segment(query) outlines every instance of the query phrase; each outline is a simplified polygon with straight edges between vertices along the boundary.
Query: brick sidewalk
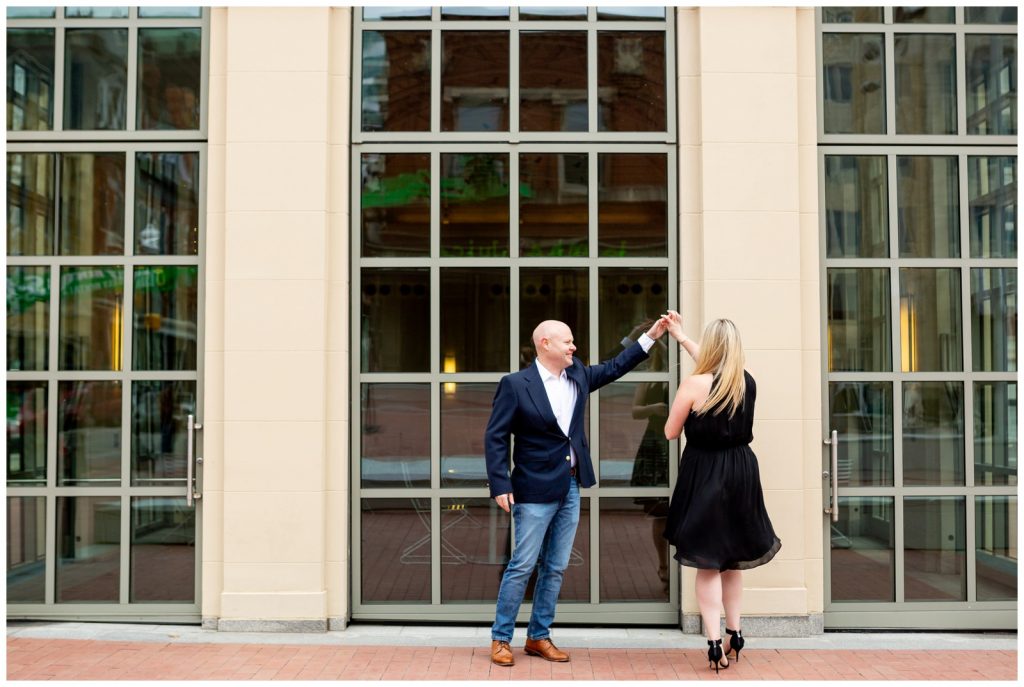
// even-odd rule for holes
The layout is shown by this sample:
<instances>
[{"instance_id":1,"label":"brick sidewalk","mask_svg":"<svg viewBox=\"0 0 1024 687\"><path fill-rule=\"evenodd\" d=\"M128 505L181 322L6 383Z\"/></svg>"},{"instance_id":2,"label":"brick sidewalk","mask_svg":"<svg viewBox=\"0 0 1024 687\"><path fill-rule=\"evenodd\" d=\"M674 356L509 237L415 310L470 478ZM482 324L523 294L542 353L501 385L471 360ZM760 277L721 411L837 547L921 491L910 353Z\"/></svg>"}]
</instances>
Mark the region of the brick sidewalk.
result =
<instances>
[{"instance_id":1,"label":"brick sidewalk","mask_svg":"<svg viewBox=\"0 0 1024 687\"><path fill-rule=\"evenodd\" d=\"M206 644L7 638L7 679L14 680L166 679L171 680L305 680L692 680L717 678L707 665L706 654L696 649L569 649L573 661L559 665L525 655L520 647L514 647L516 665L510 669L491 666L488 647L473 648L377 646L312 646L252 644ZM1017 651L821 650L749 649L743 651L741 660L719 674L719 679L783 680L1017 680Z\"/></svg>"}]
</instances>

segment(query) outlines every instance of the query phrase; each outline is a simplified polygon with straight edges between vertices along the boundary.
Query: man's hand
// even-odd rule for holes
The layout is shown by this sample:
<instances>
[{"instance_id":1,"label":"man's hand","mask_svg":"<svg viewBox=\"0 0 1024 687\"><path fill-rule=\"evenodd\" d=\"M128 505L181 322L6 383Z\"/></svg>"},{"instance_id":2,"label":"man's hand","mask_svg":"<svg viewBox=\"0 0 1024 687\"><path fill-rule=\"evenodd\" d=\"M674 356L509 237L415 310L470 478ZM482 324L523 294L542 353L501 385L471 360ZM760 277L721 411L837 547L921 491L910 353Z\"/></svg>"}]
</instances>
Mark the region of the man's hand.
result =
<instances>
[{"instance_id":1,"label":"man's hand","mask_svg":"<svg viewBox=\"0 0 1024 687\"><path fill-rule=\"evenodd\" d=\"M502 508L506 512L510 512L510 506L514 504L514 498L512 493L495 496L495 500L498 506Z\"/></svg>"},{"instance_id":2,"label":"man's hand","mask_svg":"<svg viewBox=\"0 0 1024 687\"><path fill-rule=\"evenodd\" d=\"M647 331L647 335L652 339L656 341L664 334L668 326L668 319L664 315L655 321L652 327Z\"/></svg>"}]
</instances>

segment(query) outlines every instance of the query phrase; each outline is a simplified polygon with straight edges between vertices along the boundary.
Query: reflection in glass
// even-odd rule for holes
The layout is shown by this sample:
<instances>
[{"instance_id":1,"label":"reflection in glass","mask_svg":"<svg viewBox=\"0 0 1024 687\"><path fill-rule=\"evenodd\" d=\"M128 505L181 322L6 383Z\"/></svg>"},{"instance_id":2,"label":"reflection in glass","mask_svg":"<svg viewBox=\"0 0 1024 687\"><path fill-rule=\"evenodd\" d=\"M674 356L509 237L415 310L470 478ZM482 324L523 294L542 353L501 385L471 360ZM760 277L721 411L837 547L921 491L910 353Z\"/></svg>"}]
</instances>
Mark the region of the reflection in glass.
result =
<instances>
[{"instance_id":1,"label":"reflection in glass","mask_svg":"<svg viewBox=\"0 0 1024 687\"><path fill-rule=\"evenodd\" d=\"M202 15L202 8L182 6L174 7L147 7L143 6L138 8L138 14L140 18L200 18Z\"/></svg>"},{"instance_id":2,"label":"reflection in glass","mask_svg":"<svg viewBox=\"0 0 1024 687\"><path fill-rule=\"evenodd\" d=\"M1013 496L975 496L975 526L976 596L978 601L1017 600L1017 498Z\"/></svg>"},{"instance_id":3,"label":"reflection in glass","mask_svg":"<svg viewBox=\"0 0 1024 687\"><path fill-rule=\"evenodd\" d=\"M441 257L507 257L509 253L509 155L505 153L441 153Z\"/></svg>"},{"instance_id":4,"label":"reflection in glass","mask_svg":"<svg viewBox=\"0 0 1024 687\"><path fill-rule=\"evenodd\" d=\"M664 154L623 154L599 153L598 160L598 247L600 257L667 256L668 215L667 158Z\"/></svg>"},{"instance_id":5,"label":"reflection in glass","mask_svg":"<svg viewBox=\"0 0 1024 687\"><path fill-rule=\"evenodd\" d=\"M441 131L509 131L509 33L502 31L443 31L442 36L441 113Z\"/></svg>"},{"instance_id":6,"label":"reflection in glass","mask_svg":"<svg viewBox=\"0 0 1024 687\"><path fill-rule=\"evenodd\" d=\"M430 127L430 33L426 31L363 31L362 36L362 48L361 127L363 131L427 131ZM370 8L363 8L365 14Z\"/></svg>"},{"instance_id":7,"label":"reflection in glass","mask_svg":"<svg viewBox=\"0 0 1024 687\"><path fill-rule=\"evenodd\" d=\"M171 484L184 484L187 468L187 418L189 414L196 415L196 381L162 380L158 381L132 381L131 455L132 485L161 486Z\"/></svg>"},{"instance_id":8,"label":"reflection in glass","mask_svg":"<svg viewBox=\"0 0 1024 687\"><path fill-rule=\"evenodd\" d=\"M136 153L134 254L154 254L197 255L199 214L198 202L199 174L199 153Z\"/></svg>"},{"instance_id":9,"label":"reflection in glass","mask_svg":"<svg viewBox=\"0 0 1024 687\"><path fill-rule=\"evenodd\" d=\"M200 104L201 28L140 28L138 38L138 85L137 128L142 129L199 129Z\"/></svg>"},{"instance_id":10,"label":"reflection in glass","mask_svg":"<svg viewBox=\"0 0 1024 687\"><path fill-rule=\"evenodd\" d=\"M957 268L901 268L900 273L900 329L901 369L905 372L930 371L962 371L961 301L960 274Z\"/></svg>"},{"instance_id":11,"label":"reflection in glass","mask_svg":"<svg viewBox=\"0 0 1024 687\"><path fill-rule=\"evenodd\" d=\"M959 203L958 162L956 157L922 156L899 156L897 160L897 192L900 257L942 258L947 257L959 257Z\"/></svg>"},{"instance_id":12,"label":"reflection in glass","mask_svg":"<svg viewBox=\"0 0 1024 687\"><path fill-rule=\"evenodd\" d=\"M496 20L507 19L509 16L509 7L486 6L472 7L460 6L446 7L442 6L441 11L442 19L465 20Z\"/></svg>"},{"instance_id":13,"label":"reflection in glass","mask_svg":"<svg viewBox=\"0 0 1024 687\"><path fill-rule=\"evenodd\" d=\"M124 253L125 196L125 153L62 153L61 158L61 200L59 251L61 255L120 255Z\"/></svg>"},{"instance_id":14,"label":"reflection in glass","mask_svg":"<svg viewBox=\"0 0 1024 687\"><path fill-rule=\"evenodd\" d=\"M539 31L525 31L520 33L520 129L524 131L587 131L587 34L583 31L545 32Z\"/></svg>"},{"instance_id":15,"label":"reflection in glass","mask_svg":"<svg viewBox=\"0 0 1024 687\"><path fill-rule=\"evenodd\" d=\"M562 584L558 599L559 603L568 602L577 602L588 603L590 599L590 499L586 497L580 497L580 517L568 565L564 572ZM532 602L538 573L534 571L529 581L524 599L527 603Z\"/></svg>"},{"instance_id":16,"label":"reflection in glass","mask_svg":"<svg viewBox=\"0 0 1024 687\"><path fill-rule=\"evenodd\" d=\"M54 29L7 29L7 131L26 131L49 130L53 128L54 62L55 50Z\"/></svg>"},{"instance_id":17,"label":"reflection in glass","mask_svg":"<svg viewBox=\"0 0 1024 687\"><path fill-rule=\"evenodd\" d=\"M427 256L430 248L430 155L406 153L364 153L361 157L361 193L360 197L362 257L401 256Z\"/></svg>"},{"instance_id":18,"label":"reflection in glass","mask_svg":"<svg viewBox=\"0 0 1024 687\"><path fill-rule=\"evenodd\" d=\"M48 383L44 381L7 381L7 414L6 450L7 458L7 486L44 486L46 482L47 448L47 403Z\"/></svg>"},{"instance_id":19,"label":"reflection in glass","mask_svg":"<svg viewBox=\"0 0 1024 687\"><path fill-rule=\"evenodd\" d=\"M485 487L488 483L485 460L484 435L489 418L496 387L496 383L466 383L442 382L441 387L440 407L441 411L440 419L441 487L446 488L473 487Z\"/></svg>"},{"instance_id":20,"label":"reflection in glass","mask_svg":"<svg viewBox=\"0 0 1024 687\"><path fill-rule=\"evenodd\" d=\"M903 383L903 485L959 486L964 484L964 411L963 384L959 382L926 382L912 381Z\"/></svg>"},{"instance_id":21,"label":"reflection in glass","mask_svg":"<svg viewBox=\"0 0 1024 687\"><path fill-rule=\"evenodd\" d=\"M895 7L893 10L893 19L895 23L919 23L928 24L941 23L950 24L954 22L954 7Z\"/></svg>"},{"instance_id":22,"label":"reflection in glass","mask_svg":"<svg viewBox=\"0 0 1024 687\"><path fill-rule=\"evenodd\" d=\"M509 268L442 268L440 272L440 369L444 372L463 372L508 371L509 361L510 313Z\"/></svg>"},{"instance_id":23,"label":"reflection in glass","mask_svg":"<svg viewBox=\"0 0 1024 687\"><path fill-rule=\"evenodd\" d=\"M65 33L64 128L78 130L109 130L126 128L127 70L128 52L128 28L87 29L69 28Z\"/></svg>"},{"instance_id":24,"label":"reflection in glass","mask_svg":"<svg viewBox=\"0 0 1024 687\"><path fill-rule=\"evenodd\" d=\"M599 486L668 487L669 445L664 436L664 427L668 413L668 382L613 383L600 390L600 439L601 451L599 469ZM656 343L652 351L653 356L665 357L664 346ZM647 505L661 500L653 497L636 498L637 503ZM662 513L657 517L665 517L668 513Z\"/></svg>"},{"instance_id":25,"label":"reflection in glass","mask_svg":"<svg viewBox=\"0 0 1024 687\"><path fill-rule=\"evenodd\" d=\"M648 502L636 503L643 499L625 498L600 498L600 602L617 601L669 601L669 557L668 542L662 537L668 508L668 497L653 498Z\"/></svg>"},{"instance_id":26,"label":"reflection in glass","mask_svg":"<svg viewBox=\"0 0 1024 687\"><path fill-rule=\"evenodd\" d=\"M361 274L361 372L426 372L430 370L428 336L430 332L430 276L428 268L363 268Z\"/></svg>"},{"instance_id":27,"label":"reflection in glass","mask_svg":"<svg viewBox=\"0 0 1024 687\"><path fill-rule=\"evenodd\" d=\"M56 538L57 554L56 577L56 602L117 602L119 598L119 577L121 498L114 496L89 496L67 497L57 496L56 501Z\"/></svg>"},{"instance_id":28,"label":"reflection in glass","mask_svg":"<svg viewBox=\"0 0 1024 687\"><path fill-rule=\"evenodd\" d=\"M952 497L904 497L904 584L906 601L966 601L966 529L964 496Z\"/></svg>"},{"instance_id":29,"label":"reflection in glass","mask_svg":"<svg viewBox=\"0 0 1024 687\"><path fill-rule=\"evenodd\" d=\"M829 387L829 428L838 431L841 438L838 449L838 478L840 486L893 486L893 412L892 385L888 382L830 382Z\"/></svg>"},{"instance_id":30,"label":"reflection in glass","mask_svg":"<svg viewBox=\"0 0 1024 687\"><path fill-rule=\"evenodd\" d=\"M417 7L372 7L368 6L362 8L362 15L363 21L382 20L397 20L421 18L429 19L431 15L431 9L429 6Z\"/></svg>"},{"instance_id":31,"label":"reflection in glass","mask_svg":"<svg viewBox=\"0 0 1024 687\"><path fill-rule=\"evenodd\" d=\"M361 484L363 488L430 487L430 386L426 384L381 384L361 384Z\"/></svg>"},{"instance_id":32,"label":"reflection in glass","mask_svg":"<svg viewBox=\"0 0 1024 687\"><path fill-rule=\"evenodd\" d=\"M622 342L624 337L636 341L668 307L668 277L666 268L599 268L598 284L599 326L598 359L603 361L612 359L623 350ZM635 371L667 371L667 359L660 360L652 357L636 366Z\"/></svg>"},{"instance_id":33,"label":"reflection in glass","mask_svg":"<svg viewBox=\"0 0 1024 687\"><path fill-rule=\"evenodd\" d=\"M588 253L588 155L584 153L520 153L519 158L520 173L519 186L519 219L520 253L521 257L586 257Z\"/></svg>"},{"instance_id":34,"label":"reflection in glass","mask_svg":"<svg viewBox=\"0 0 1024 687\"><path fill-rule=\"evenodd\" d=\"M896 134L957 134L956 105L956 53L954 36L943 34L896 34L894 44L896 64L895 76L896 98ZM922 8L927 9L947 9L943 8Z\"/></svg>"},{"instance_id":35,"label":"reflection in glass","mask_svg":"<svg viewBox=\"0 0 1024 687\"><path fill-rule=\"evenodd\" d=\"M135 267L134 273L133 352L133 370L197 370L198 294L198 266L161 266Z\"/></svg>"},{"instance_id":36,"label":"reflection in glass","mask_svg":"<svg viewBox=\"0 0 1024 687\"><path fill-rule=\"evenodd\" d=\"M964 38L967 59L966 74L967 96L967 130L968 134L1015 135L1017 131L1017 99L1016 95L1017 59L1017 39L1015 35L968 35Z\"/></svg>"},{"instance_id":37,"label":"reflection in glass","mask_svg":"<svg viewBox=\"0 0 1024 687\"><path fill-rule=\"evenodd\" d=\"M881 134L886 132L885 89L885 52L882 34L824 33L822 37L822 68L823 116L825 133Z\"/></svg>"},{"instance_id":38,"label":"reflection in glass","mask_svg":"<svg viewBox=\"0 0 1024 687\"><path fill-rule=\"evenodd\" d=\"M122 387L121 381L60 381L58 385L57 468L59 486L87 486L91 484L116 484L120 482Z\"/></svg>"},{"instance_id":39,"label":"reflection in glass","mask_svg":"<svg viewBox=\"0 0 1024 687\"><path fill-rule=\"evenodd\" d=\"M1012 25L1017 23L1017 8L1014 6L1001 6L999 7L965 7L965 23L972 24L1008 24Z\"/></svg>"},{"instance_id":40,"label":"reflection in glass","mask_svg":"<svg viewBox=\"0 0 1024 687\"><path fill-rule=\"evenodd\" d=\"M828 323L827 340L830 371L892 371L890 323L890 301L889 270L885 268L827 268L827 303Z\"/></svg>"},{"instance_id":41,"label":"reflection in glass","mask_svg":"<svg viewBox=\"0 0 1024 687\"><path fill-rule=\"evenodd\" d=\"M191 602L195 600L195 563L196 543L195 508L188 507L184 497L166 497L132 497L129 602Z\"/></svg>"},{"instance_id":42,"label":"reflection in glass","mask_svg":"<svg viewBox=\"0 0 1024 687\"><path fill-rule=\"evenodd\" d=\"M8 19L45 18L54 18L55 14L55 7L8 6L6 15Z\"/></svg>"},{"instance_id":43,"label":"reflection in glass","mask_svg":"<svg viewBox=\"0 0 1024 687\"><path fill-rule=\"evenodd\" d=\"M883 19L883 7L822 7L822 23L882 23Z\"/></svg>"},{"instance_id":44,"label":"reflection in glass","mask_svg":"<svg viewBox=\"0 0 1024 687\"><path fill-rule=\"evenodd\" d=\"M1013 372L1017 370L1017 347L1016 343L1017 325L1016 290L1017 272L1015 268L976 268L971 270L971 302L973 371L998 371Z\"/></svg>"},{"instance_id":45,"label":"reflection in glass","mask_svg":"<svg viewBox=\"0 0 1024 687\"><path fill-rule=\"evenodd\" d=\"M45 582L46 548L45 544L46 518L45 498L33 496L8 496L7 501L7 571L6 598L8 604L27 603L45 603Z\"/></svg>"},{"instance_id":46,"label":"reflection in glass","mask_svg":"<svg viewBox=\"0 0 1024 687\"><path fill-rule=\"evenodd\" d=\"M123 349L124 271L120 266L65 267L60 268L60 313L58 351L60 370L121 370Z\"/></svg>"},{"instance_id":47,"label":"reflection in glass","mask_svg":"<svg viewBox=\"0 0 1024 687\"><path fill-rule=\"evenodd\" d=\"M827 258L885 258L889 256L888 243L888 193L886 156L826 155L824 159L825 177L825 202Z\"/></svg>"},{"instance_id":48,"label":"reflection in glass","mask_svg":"<svg viewBox=\"0 0 1024 687\"><path fill-rule=\"evenodd\" d=\"M970 257L999 258L1015 258L1017 254L1016 205L1017 190L1016 173L1017 162L1015 156L985 157L968 156L968 184L970 243Z\"/></svg>"},{"instance_id":49,"label":"reflection in glass","mask_svg":"<svg viewBox=\"0 0 1024 687\"><path fill-rule=\"evenodd\" d=\"M511 547L511 517L489 498L440 499L441 515L441 602L481 602L493 604L496 600L504 568L510 559Z\"/></svg>"},{"instance_id":50,"label":"reflection in glass","mask_svg":"<svg viewBox=\"0 0 1024 687\"><path fill-rule=\"evenodd\" d=\"M982 486L1017 486L1017 382L994 381L974 382L974 464L975 485Z\"/></svg>"},{"instance_id":51,"label":"reflection in glass","mask_svg":"<svg viewBox=\"0 0 1024 687\"><path fill-rule=\"evenodd\" d=\"M11 256L32 255L51 255L53 250L55 207L55 155L51 153L7 153L7 254Z\"/></svg>"},{"instance_id":52,"label":"reflection in glass","mask_svg":"<svg viewBox=\"0 0 1024 687\"><path fill-rule=\"evenodd\" d=\"M599 20L638 20L642 21L659 20L665 20L665 7L645 6L624 6L602 7L597 7L597 15Z\"/></svg>"},{"instance_id":53,"label":"reflection in glass","mask_svg":"<svg viewBox=\"0 0 1024 687\"><path fill-rule=\"evenodd\" d=\"M519 8L519 20L585 20L587 12L586 7L581 6L569 7L560 7L554 6L550 7L540 6L524 6Z\"/></svg>"},{"instance_id":54,"label":"reflection in glass","mask_svg":"<svg viewBox=\"0 0 1024 687\"><path fill-rule=\"evenodd\" d=\"M519 370L534 363L536 355L532 339L534 328L543 321L553 319L566 323L572 332L576 349L574 356L588 365L590 361L588 272L586 268L520 268L519 320Z\"/></svg>"},{"instance_id":55,"label":"reflection in glass","mask_svg":"<svg viewBox=\"0 0 1024 687\"><path fill-rule=\"evenodd\" d=\"M77 7L69 6L64 8L64 16L67 18L128 18L128 7Z\"/></svg>"},{"instance_id":56,"label":"reflection in glass","mask_svg":"<svg viewBox=\"0 0 1024 687\"><path fill-rule=\"evenodd\" d=\"M48 267L36 266L7 267L7 370L47 370L48 364L50 276Z\"/></svg>"},{"instance_id":57,"label":"reflection in glass","mask_svg":"<svg viewBox=\"0 0 1024 687\"><path fill-rule=\"evenodd\" d=\"M894 500L890 497L839 497L839 521L831 524L830 567L831 601L876 601L891 602L895 600Z\"/></svg>"},{"instance_id":58,"label":"reflection in glass","mask_svg":"<svg viewBox=\"0 0 1024 687\"><path fill-rule=\"evenodd\" d=\"M399 602L406 603L431 602L431 545L430 498L409 499L361 499L361 598L364 603Z\"/></svg>"},{"instance_id":59,"label":"reflection in glass","mask_svg":"<svg viewBox=\"0 0 1024 687\"><path fill-rule=\"evenodd\" d=\"M598 37L598 131L665 131L667 126L665 33L659 32L610 32L600 31Z\"/></svg>"}]
</instances>

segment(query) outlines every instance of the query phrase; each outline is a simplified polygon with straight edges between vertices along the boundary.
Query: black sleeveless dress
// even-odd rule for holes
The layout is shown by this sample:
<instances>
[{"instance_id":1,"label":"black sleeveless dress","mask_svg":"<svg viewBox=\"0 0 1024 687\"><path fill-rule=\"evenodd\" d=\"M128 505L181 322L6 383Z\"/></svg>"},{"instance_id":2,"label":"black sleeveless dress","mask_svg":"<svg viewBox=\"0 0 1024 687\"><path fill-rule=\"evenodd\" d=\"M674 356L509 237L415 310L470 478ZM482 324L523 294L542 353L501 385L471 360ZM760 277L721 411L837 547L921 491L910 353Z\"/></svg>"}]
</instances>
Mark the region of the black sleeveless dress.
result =
<instances>
[{"instance_id":1,"label":"black sleeveless dress","mask_svg":"<svg viewBox=\"0 0 1024 687\"><path fill-rule=\"evenodd\" d=\"M756 456L750 448L756 389L753 377L744 371L746 388L743 403L730 420L727 410L715 415L713 408L702 416L691 410L684 426L686 444L680 459L679 474L671 499L664 536L676 549L675 559L683 565L702 569L743 570L760 566L770 561L781 548L781 543L774 531L765 507ZM719 382L716 375L712 388Z\"/></svg>"}]
</instances>

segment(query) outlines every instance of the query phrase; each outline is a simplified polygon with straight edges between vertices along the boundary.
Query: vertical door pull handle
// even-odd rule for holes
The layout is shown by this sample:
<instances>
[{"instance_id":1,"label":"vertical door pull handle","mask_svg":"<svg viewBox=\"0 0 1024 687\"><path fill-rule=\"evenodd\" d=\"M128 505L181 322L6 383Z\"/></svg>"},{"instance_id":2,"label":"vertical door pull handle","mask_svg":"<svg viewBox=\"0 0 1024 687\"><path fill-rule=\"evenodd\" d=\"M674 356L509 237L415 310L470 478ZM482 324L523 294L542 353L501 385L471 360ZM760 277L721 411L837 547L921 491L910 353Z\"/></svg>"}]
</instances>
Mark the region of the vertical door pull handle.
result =
<instances>
[{"instance_id":1,"label":"vertical door pull handle","mask_svg":"<svg viewBox=\"0 0 1024 687\"><path fill-rule=\"evenodd\" d=\"M823 443L830 446L830 468L826 475L830 480L830 492L829 507L824 508L824 513L831 515L831 522L837 522L839 517L838 494L838 431L833 429L829 439L825 439Z\"/></svg>"}]
</instances>

